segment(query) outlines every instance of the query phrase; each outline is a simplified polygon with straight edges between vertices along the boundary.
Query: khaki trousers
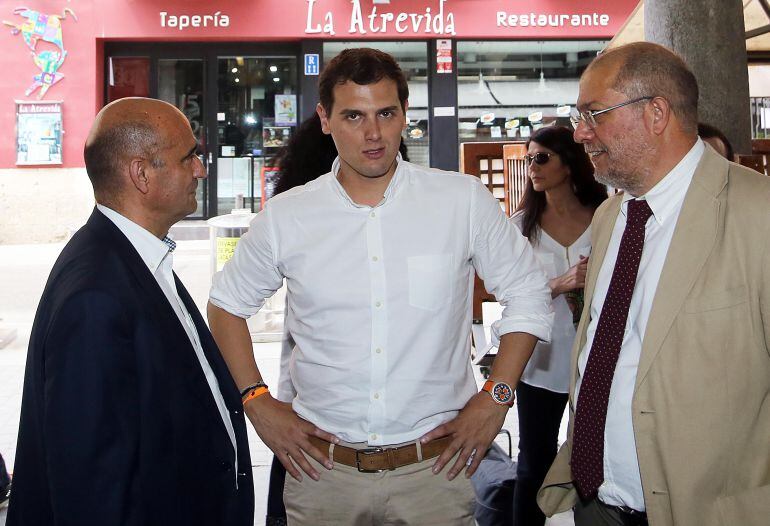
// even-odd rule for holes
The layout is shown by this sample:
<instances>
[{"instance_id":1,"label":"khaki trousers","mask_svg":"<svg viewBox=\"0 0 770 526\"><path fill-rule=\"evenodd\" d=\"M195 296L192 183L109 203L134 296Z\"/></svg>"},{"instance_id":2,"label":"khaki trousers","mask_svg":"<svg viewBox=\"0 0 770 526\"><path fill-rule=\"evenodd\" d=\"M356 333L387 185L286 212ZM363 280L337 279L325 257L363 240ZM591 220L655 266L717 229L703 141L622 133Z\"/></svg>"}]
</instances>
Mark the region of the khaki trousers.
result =
<instances>
[{"instance_id":1,"label":"khaki trousers","mask_svg":"<svg viewBox=\"0 0 770 526\"><path fill-rule=\"evenodd\" d=\"M438 526L474 526L475 493L469 479L465 479L463 471L451 482L446 479L446 474L453 461L436 476L431 471L435 458L393 470L379 473L361 473L355 468L336 463L333 470L328 470L308 456L308 460L321 475L320 481L314 481L304 473L302 482L298 482L290 476L285 477L284 500L289 526L389 526L393 525Z\"/></svg>"}]
</instances>

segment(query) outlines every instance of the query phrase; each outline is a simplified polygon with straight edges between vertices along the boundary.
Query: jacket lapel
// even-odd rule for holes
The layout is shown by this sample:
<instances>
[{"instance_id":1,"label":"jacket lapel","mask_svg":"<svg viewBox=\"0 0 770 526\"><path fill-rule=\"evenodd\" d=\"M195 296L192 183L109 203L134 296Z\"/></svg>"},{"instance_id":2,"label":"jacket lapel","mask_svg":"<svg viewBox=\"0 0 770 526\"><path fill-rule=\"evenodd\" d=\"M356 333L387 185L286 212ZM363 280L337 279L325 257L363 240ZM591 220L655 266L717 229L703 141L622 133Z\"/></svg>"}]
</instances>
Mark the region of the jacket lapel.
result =
<instances>
[{"instance_id":1,"label":"jacket lapel","mask_svg":"<svg viewBox=\"0 0 770 526\"><path fill-rule=\"evenodd\" d=\"M166 352L173 355L171 359L178 368L178 373L186 379L184 383L199 402L218 414L218 409L215 404L203 371L187 334L175 312L156 280L134 247L116 225L96 209L88 222L102 238L104 243L114 246L120 254L125 266L134 278L144 305L150 313L150 317L158 326L158 337L165 343L161 346ZM192 316L195 311L188 309Z\"/></svg>"},{"instance_id":2,"label":"jacket lapel","mask_svg":"<svg viewBox=\"0 0 770 526\"><path fill-rule=\"evenodd\" d=\"M672 324L713 248L724 211L718 196L727 183L727 162L710 149L706 148L685 197L657 287L644 336L636 380L635 389L643 382Z\"/></svg>"},{"instance_id":3,"label":"jacket lapel","mask_svg":"<svg viewBox=\"0 0 770 526\"><path fill-rule=\"evenodd\" d=\"M599 271L606 254L617 216L620 212L620 206L622 202L622 194L617 194L609 199L597 212L591 225L593 234L591 252L584 293L584 310L576 333L577 335L571 356L571 374L572 378L570 392L571 397L574 397L574 392L577 379L577 365L580 352L586 342L587 329L590 322L590 310Z\"/></svg>"},{"instance_id":4,"label":"jacket lapel","mask_svg":"<svg viewBox=\"0 0 770 526\"><path fill-rule=\"evenodd\" d=\"M210 331L193 300L177 275L174 272L174 277L180 298L187 309L196 327L204 354L218 381L221 393L227 405L231 410L240 407L241 400L233 379L216 344L211 335Z\"/></svg>"}]
</instances>

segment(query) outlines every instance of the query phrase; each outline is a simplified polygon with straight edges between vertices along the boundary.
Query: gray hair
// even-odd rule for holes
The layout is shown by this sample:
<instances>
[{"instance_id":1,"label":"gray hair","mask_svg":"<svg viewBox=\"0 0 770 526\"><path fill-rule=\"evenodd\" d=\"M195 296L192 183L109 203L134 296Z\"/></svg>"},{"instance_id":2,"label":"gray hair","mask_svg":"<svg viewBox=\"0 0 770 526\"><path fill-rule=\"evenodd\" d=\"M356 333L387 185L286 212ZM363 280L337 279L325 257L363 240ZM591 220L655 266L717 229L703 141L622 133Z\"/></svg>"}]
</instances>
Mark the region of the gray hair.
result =
<instances>
[{"instance_id":1,"label":"gray hair","mask_svg":"<svg viewBox=\"0 0 770 526\"><path fill-rule=\"evenodd\" d=\"M154 169L162 167L163 162L157 155L162 146L158 132L150 123L133 120L126 121L102 131L93 141L84 147L84 157L87 174L92 183L97 199L111 201L118 198L121 187L121 181L119 175L125 164L132 158L141 157L149 160Z\"/></svg>"},{"instance_id":2,"label":"gray hair","mask_svg":"<svg viewBox=\"0 0 770 526\"><path fill-rule=\"evenodd\" d=\"M663 46L646 42L638 42L618 47L600 55L590 64L585 74L600 66L616 66L613 87L616 91L626 94L630 99L650 96L661 97L666 99L684 131L697 134L699 91L697 81L693 73L679 56Z\"/></svg>"}]
</instances>

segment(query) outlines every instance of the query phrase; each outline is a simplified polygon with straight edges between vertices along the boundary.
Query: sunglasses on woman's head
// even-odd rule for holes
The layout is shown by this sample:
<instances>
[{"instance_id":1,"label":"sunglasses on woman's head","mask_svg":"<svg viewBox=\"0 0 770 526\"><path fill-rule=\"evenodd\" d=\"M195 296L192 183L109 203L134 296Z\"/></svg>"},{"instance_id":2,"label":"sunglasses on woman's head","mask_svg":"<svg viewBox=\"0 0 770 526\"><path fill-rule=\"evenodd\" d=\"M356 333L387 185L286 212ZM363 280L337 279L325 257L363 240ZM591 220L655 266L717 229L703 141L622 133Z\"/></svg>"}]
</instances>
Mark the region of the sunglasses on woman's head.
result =
<instances>
[{"instance_id":1,"label":"sunglasses on woman's head","mask_svg":"<svg viewBox=\"0 0 770 526\"><path fill-rule=\"evenodd\" d=\"M527 166L531 165L533 161L538 165L542 165L547 164L551 157L552 156L557 154L545 152L538 152L532 155L528 154L523 155Z\"/></svg>"}]
</instances>

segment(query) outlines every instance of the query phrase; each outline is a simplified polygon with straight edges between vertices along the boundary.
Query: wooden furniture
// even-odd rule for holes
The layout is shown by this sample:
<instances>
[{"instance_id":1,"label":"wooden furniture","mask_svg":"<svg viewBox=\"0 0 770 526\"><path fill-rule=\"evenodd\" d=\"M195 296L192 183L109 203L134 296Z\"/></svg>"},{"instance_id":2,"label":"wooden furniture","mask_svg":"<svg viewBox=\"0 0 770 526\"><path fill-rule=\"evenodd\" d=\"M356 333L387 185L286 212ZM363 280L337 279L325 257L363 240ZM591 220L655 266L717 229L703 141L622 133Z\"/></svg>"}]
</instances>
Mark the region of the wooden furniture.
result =
<instances>
[{"instance_id":1,"label":"wooden furniture","mask_svg":"<svg viewBox=\"0 0 770 526\"><path fill-rule=\"evenodd\" d=\"M508 199L506 203L506 215L511 216L516 209L524 193L528 176L528 167L524 158L527 152L525 143L519 143L517 144L507 144L503 146L504 176L507 186L506 191Z\"/></svg>"},{"instance_id":2,"label":"wooden furniture","mask_svg":"<svg viewBox=\"0 0 770 526\"><path fill-rule=\"evenodd\" d=\"M744 166L751 168L758 172L763 174L767 174L766 169L766 157L763 155L747 155L737 154L736 157L736 162Z\"/></svg>"},{"instance_id":3,"label":"wooden furniture","mask_svg":"<svg viewBox=\"0 0 770 526\"><path fill-rule=\"evenodd\" d=\"M754 155L761 156L762 160L762 168L757 171L770 176L770 139L752 139L752 154ZM740 156L738 156L738 162L740 162ZM754 166L746 165L747 166L754 168Z\"/></svg>"},{"instance_id":4,"label":"wooden furniture","mask_svg":"<svg viewBox=\"0 0 770 526\"><path fill-rule=\"evenodd\" d=\"M504 211L510 214L511 207L507 181L504 173L503 146L512 142L467 142L461 144L460 159L460 171L480 178L494 196L499 200Z\"/></svg>"}]
</instances>

